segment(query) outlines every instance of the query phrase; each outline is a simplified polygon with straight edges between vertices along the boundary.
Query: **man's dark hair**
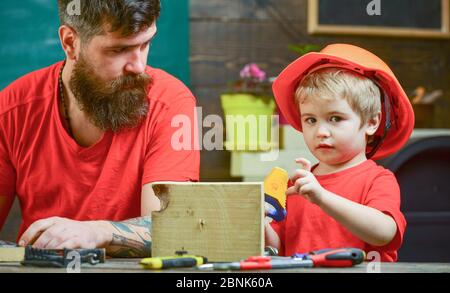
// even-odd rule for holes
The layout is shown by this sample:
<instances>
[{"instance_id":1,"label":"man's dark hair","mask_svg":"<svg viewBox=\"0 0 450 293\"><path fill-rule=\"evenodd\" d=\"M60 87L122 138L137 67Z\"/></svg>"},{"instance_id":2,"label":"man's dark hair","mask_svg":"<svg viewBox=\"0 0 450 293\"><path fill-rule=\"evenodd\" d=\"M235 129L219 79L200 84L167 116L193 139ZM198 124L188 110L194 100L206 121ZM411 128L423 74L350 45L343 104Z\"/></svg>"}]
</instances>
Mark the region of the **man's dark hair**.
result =
<instances>
[{"instance_id":1,"label":"man's dark hair","mask_svg":"<svg viewBox=\"0 0 450 293\"><path fill-rule=\"evenodd\" d=\"M106 33L105 28L110 32L119 32L121 36L129 36L140 32L149 27L159 17L160 11L160 0L58 0L59 16L62 25L67 25L76 30L82 40L87 42L94 36ZM78 13L72 13L70 5L75 5L73 1L79 1L80 8Z\"/></svg>"}]
</instances>

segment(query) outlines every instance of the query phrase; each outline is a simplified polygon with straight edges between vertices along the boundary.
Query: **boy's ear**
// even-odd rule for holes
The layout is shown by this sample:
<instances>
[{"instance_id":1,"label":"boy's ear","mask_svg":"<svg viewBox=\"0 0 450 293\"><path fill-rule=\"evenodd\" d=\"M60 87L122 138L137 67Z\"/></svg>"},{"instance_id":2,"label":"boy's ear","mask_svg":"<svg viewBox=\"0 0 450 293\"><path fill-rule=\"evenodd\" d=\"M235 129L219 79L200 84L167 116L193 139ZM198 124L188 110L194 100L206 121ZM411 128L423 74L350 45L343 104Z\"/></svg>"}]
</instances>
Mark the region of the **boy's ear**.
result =
<instances>
[{"instance_id":1,"label":"boy's ear","mask_svg":"<svg viewBox=\"0 0 450 293\"><path fill-rule=\"evenodd\" d=\"M381 120L381 112L378 112L378 113L367 121L366 135L370 136L375 134L380 124Z\"/></svg>"}]
</instances>

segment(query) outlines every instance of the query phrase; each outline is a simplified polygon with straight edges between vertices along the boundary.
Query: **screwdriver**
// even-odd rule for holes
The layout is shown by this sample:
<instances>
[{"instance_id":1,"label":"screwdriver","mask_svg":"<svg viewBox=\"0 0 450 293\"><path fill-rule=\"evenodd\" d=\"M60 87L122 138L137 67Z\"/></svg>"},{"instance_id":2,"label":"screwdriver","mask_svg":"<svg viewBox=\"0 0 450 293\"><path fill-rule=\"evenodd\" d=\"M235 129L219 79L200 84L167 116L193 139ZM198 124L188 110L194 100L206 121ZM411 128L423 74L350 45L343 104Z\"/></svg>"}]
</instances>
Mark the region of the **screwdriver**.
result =
<instances>
[{"instance_id":1,"label":"screwdriver","mask_svg":"<svg viewBox=\"0 0 450 293\"><path fill-rule=\"evenodd\" d=\"M365 260L366 256L364 251L360 249L354 248L341 248L339 249L324 249L312 252L303 257L303 259L309 259L313 261L315 267L350 267L361 263ZM296 257L296 255L293 256Z\"/></svg>"},{"instance_id":2,"label":"screwdriver","mask_svg":"<svg viewBox=\"0 0 450 293\"><path fill-rule=\"evenodd\" d=\"M215 270L252 270L275 269L298 268L310 268L314 265L312 260L290 258L280 259L270 259L270 257L257 257L252 257L244 261L237 262L223 263L216 263L204 265L199 267L199 269L206 269L211 268Z\"/></svg>"},{"instance_id":3,"label":"screwdriver","mask_svg":"<svg viewBox=\"0 0 450 293\"><path fill-rule=\"evenodd\" d=\"M202 265L207 262L207 258L201 256L189 255L177 255L175 256L159 257L143 258L140 262L144 269L165 269L170 268L189 267L193 267Z\"/></svg>"},{"instance_id":4,"label":"screwdriver","mask_svg":"<svg viewBox=\"0 0 450 293\"><path fill-rule=\"evenodd\" d=\"M206 269L211 268L215 270L252 270L275 269L300 268L325 267L350 267L362 263L365 259L365 252L359 249L353 248L343 248L341 249L325 249L312 252L308 254L296 254L292 257L282 257L256 256L250 257L243 261L227 263L216 263L200 266L199 269Z\"/></svg>"}]
</instances>

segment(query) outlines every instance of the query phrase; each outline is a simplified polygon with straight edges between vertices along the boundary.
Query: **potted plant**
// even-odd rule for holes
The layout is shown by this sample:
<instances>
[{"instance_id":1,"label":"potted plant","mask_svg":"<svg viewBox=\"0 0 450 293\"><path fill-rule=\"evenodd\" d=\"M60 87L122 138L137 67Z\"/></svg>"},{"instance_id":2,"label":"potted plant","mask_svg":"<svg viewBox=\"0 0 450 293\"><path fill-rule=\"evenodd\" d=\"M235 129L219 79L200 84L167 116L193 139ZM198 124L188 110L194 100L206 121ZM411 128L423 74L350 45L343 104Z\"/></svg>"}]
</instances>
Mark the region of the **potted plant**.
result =
<instances>
[{"instance_id":1,"label":"potted plant","mask_svg":"<svg viewBox=\"0 0 450 293\"><path fill-rule=\"evenodd\" d=\"M272 95L271 88L272 82L266 77L266 73L259 68L257 64L252 63L244 66L240 73L240 79L230 84L230 91L221 95L221 103L226 120L226 136L225 149L235 151L267 151L279 143L277 142L272 142L271 135L274 111L276 106Z\"/></svg>"}]
</instances>

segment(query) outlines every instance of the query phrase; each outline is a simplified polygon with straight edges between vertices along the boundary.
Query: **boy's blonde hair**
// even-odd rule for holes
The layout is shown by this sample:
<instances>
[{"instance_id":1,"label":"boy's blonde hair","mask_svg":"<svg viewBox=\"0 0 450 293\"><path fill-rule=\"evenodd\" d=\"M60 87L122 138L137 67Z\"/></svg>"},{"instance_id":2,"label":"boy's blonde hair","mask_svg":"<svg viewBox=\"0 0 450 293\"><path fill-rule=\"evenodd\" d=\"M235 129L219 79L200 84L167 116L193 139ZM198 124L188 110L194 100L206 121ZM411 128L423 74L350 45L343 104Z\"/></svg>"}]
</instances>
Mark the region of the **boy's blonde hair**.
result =
<instances>
[{"instance_id":1,"label":"boy's blonde hair","mask_svg":"<svg viewBox=\"0 0 450 293\"><path fill-rule=\"evenodd\" d=\"M381 102L380 91L377 85L370 79L354 72L349 70L337 68L324 68L316 71L306 76L299 85L295 93L296 104L299 105L308 99L317 99L332 100L338 98L342 98L346 100L350 106L361 118L361 127L371 118L381 111Z\"/></svg>"}]
</instances>

